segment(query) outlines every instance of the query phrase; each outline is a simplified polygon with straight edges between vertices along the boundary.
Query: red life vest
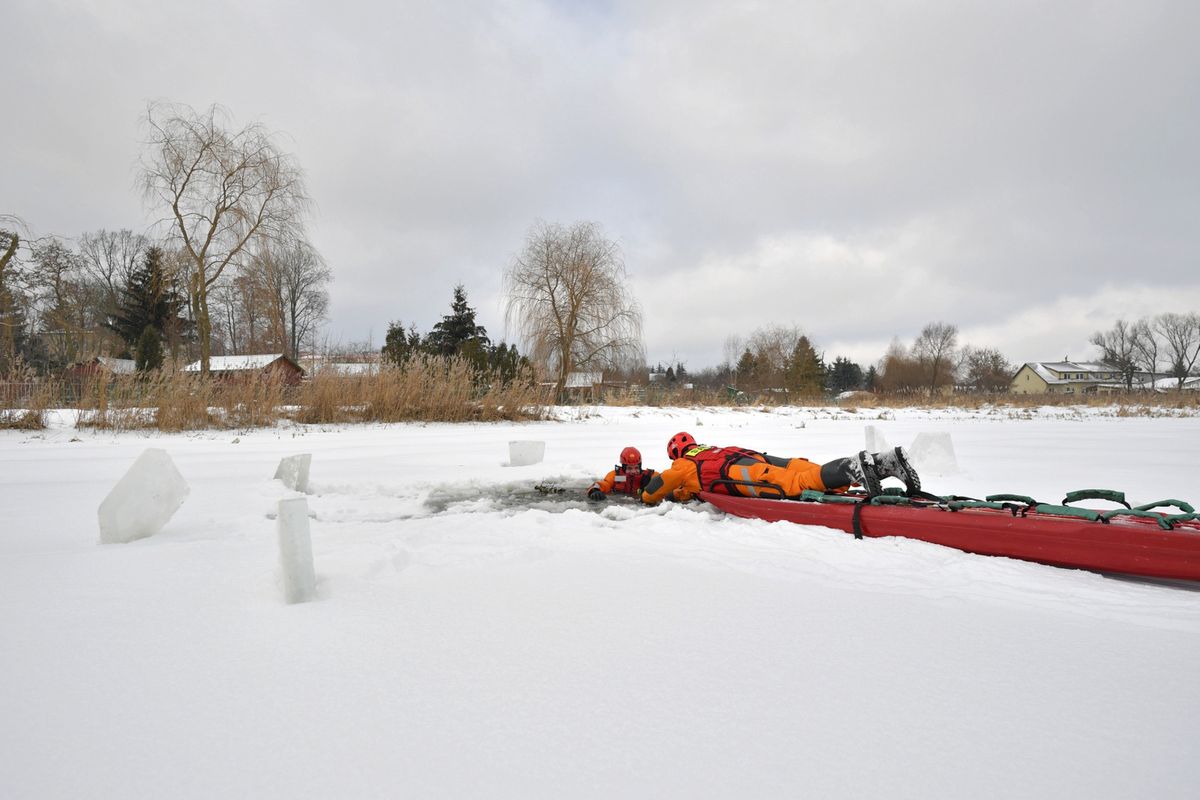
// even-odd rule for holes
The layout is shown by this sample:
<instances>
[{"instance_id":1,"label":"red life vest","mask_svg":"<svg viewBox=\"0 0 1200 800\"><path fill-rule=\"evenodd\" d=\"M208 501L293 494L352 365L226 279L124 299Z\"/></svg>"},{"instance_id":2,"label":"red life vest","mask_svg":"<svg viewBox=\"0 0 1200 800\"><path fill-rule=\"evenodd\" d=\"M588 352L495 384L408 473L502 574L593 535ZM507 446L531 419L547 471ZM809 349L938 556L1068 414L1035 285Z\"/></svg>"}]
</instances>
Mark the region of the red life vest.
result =
<instances>
[{"instance_id":1,"label":"red life vest","mask_svg":"<svg viewBox=\"0 0 1200 800\"><path fill-rule=\"evenodd\" d=\"M624 494L632 496L640 496L643 487L653 475L655 471L648 469L633 469L619 464L614 467L613 487L612 494Z\"/></svg>"},{"instance_id":2,"label":"red life vest","mask_svg":"<svg viewBox=\"0 0 1200 800\"><path fill-rule=\"evenodd\" d=\"M690 460L696 465L698 481L702 491L735 495L739 494L727 484L716 482L729 479L729 466L741 459L747 458L757 461L763 461L762 455L755 451L734 447L715 447L704 445L694 445L683 453L681 457Z\"/></svg>"}]
</instances>

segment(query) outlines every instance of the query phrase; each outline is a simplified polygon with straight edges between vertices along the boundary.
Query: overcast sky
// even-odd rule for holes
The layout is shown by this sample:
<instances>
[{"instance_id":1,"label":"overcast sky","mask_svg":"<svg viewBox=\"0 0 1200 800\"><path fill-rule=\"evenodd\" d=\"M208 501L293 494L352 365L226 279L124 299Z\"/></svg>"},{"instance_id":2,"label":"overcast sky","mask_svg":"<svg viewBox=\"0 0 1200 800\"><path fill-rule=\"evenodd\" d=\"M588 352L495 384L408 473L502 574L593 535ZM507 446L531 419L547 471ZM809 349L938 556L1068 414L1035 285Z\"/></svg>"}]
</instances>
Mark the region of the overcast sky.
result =
<instances>
[{"instance_id":1,"label":"overcast sky","mask_svg":"<svg viewBox=\"0 0 1200 800\"><path fill-rule=\"evenodd\" d=\"M334 271L330 333L338 342L381 341L390 320L414 321L423 332L448 311L453 285L461 282L494 340L505 336L500 278L534 221L596 221L620 246L645 317L647 356L700 368L721 362L726 338L766 324L798 325L827 353L874 363L895 336L909 343L930 320L956 324L963 343L998 347L1013 361L1094 357L1088 336L1122 317L1200 309L1200 4L1191 0L915 2L384 2L1 0L4 117L0 122L0 213L19 214L36 234L70 237L102 228L145 230L160 215L145 208L134 184L142 114L151 99L227 107L236 123L262 122L304 166L316 205L309 234Z\"/></svg>"}]
</instances>

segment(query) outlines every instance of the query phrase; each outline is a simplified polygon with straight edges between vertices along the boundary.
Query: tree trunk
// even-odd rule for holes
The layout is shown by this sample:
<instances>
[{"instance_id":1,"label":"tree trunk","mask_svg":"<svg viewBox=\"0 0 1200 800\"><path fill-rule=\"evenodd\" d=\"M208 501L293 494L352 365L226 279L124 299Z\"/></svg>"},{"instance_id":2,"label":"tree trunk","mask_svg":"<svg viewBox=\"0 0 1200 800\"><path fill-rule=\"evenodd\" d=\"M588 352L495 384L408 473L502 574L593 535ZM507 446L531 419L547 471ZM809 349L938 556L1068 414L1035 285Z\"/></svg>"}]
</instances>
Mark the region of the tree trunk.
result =
<instances>
[{"instance_id":1,"label":"tree trunk","mask_svg":"<svg viewBox=\"0 0 1200 800\"><path fill-rule=\"evenodd\" d=\"M211 340L210 342L211 326L207 301L206 283L202 272L192 276L193 302L193 310L200 350L200 359L201 375L207 379L210 373Z\"/></svg>"}]
</instances>

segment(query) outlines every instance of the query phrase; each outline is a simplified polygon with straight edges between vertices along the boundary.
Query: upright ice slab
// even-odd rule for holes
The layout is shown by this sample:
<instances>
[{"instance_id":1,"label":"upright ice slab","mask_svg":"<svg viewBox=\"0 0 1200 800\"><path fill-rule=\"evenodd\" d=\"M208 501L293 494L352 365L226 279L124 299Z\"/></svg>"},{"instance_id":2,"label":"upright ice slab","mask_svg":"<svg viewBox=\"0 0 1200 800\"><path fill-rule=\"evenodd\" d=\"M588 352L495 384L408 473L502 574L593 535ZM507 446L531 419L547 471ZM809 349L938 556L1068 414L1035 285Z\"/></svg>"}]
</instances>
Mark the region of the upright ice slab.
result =
<instances>
[{"instance_id":1,"label":"upright ice slab","mask_svg":"<svg viewBox=\"0 0 1200 800\"><path fill-rule=\"evenodd\" d=\"M109 493L98 509L101 544L123 543L150 536L160 531L182 504L191 490L165 450L152 448L144 451Z\"/></svg>"},{"instance_id":2,"label":"upright ice slab","mask_svg":"<svg viewBox=\"0 0 1200 800\"><path fill-rule=\"evenodd\" d=\"M306 453L293 456L286 457L281 460L275 473L274 478L279 480L289 489L303 493L307 493L312 454Z\"/></svg>"},{"instance_id":3,"label":"upright ice slab","mask_svg":"<svg viewBox=\"0 0 1200 800\"><path fill-rule=\"evenodd\" d=\"M277 530L285 598L289 604L311 601L316 597L315 580L307 501L304 497L278 501Z\"/></svg>"},{"instance_id":4,"label":"upright ice slab","mask_svg":"<svg viewBox=\"0 0 1200 800\"><path fill-rule=\"evenodd\" d=\"M867 425L865 428L865 448L868 452L873 453L882 452L891 448L884 434L875 425Z\"/></svg>"},{"instance_id":5,"label":"upright ice slab","mask_svg":"<svg viewBox=\"0 0 1200 800\"><path fill-rule=\"evenodd\" d=\"M956 474L959 470L951 435L944 432L918 433L908 450L910 458L919 472L944 475Z\"/></svg>"},{"instance_id":6,"label":"upright ice slab","mask_svg":"<svg viewBox=\"0 0 1200 800\"><path fill-rule=\"evenodd\" d=\"M525 466L538 463L543 460L545 451L545 441L537 440L509 441L510 458L509 462L510 466Z\"/></svg>"}]
</instances>

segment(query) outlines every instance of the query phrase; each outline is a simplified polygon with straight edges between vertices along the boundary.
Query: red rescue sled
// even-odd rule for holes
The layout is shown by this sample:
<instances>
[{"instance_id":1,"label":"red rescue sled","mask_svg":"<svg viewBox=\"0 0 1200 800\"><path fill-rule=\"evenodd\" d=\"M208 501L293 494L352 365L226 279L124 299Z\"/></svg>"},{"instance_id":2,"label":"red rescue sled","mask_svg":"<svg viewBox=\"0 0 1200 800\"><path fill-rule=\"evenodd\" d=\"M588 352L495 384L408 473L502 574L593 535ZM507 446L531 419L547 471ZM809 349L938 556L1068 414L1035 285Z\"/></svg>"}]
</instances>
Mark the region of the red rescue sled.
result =
<instances>
[{"instance_id":1,"label":"red rescue sled","mask_svg":"<svg viewBox=\"0 0 1200 800\"><path fill-rule=\"evenodd\" d=\"M971 553L1002 556L1057 566L1145 577L1200 581L1200 518L1188 504L1170 500L1130 509L1119 492L1104 490L1085 490L1070 494L1064 503L1090 497L1118 501L1127 507L1104 512L1081 508L1041 504L1026 498L1004 503L1008 495L989 497L989 502L962 500L922 500L884 496L872 502L864 498L823 496L817 501L770 499L704 492L699 497L725 512L741 517L829 527L864 537L899 536L944 545ZM1172 515L1148 510L1171 504L1186 512Z\"/></svg>"}]
</instances>

